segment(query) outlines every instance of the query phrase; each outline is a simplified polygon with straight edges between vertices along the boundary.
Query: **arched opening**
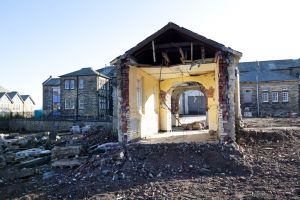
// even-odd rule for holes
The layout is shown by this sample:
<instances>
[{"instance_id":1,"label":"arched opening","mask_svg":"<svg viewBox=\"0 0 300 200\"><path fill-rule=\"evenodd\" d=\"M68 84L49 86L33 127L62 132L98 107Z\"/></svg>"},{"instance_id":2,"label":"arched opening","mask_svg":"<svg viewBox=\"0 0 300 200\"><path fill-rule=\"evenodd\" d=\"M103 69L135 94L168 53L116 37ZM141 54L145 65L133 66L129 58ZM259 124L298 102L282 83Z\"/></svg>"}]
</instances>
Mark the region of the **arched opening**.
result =
<instances>
[{"instance_id":1,"label":"arched opening","mask_svg":"<svg viewBox=\"0 0 300 200\"><path fill-rule=\"evenodd\" d=\"M204 130L209 128L208 125L208 111L206 91L204 87L200 83L196 82L186 82L177 84L171 88L170 93L171 91L171 115L172 131L200 130Z\"/></svg>"}]
</instances>

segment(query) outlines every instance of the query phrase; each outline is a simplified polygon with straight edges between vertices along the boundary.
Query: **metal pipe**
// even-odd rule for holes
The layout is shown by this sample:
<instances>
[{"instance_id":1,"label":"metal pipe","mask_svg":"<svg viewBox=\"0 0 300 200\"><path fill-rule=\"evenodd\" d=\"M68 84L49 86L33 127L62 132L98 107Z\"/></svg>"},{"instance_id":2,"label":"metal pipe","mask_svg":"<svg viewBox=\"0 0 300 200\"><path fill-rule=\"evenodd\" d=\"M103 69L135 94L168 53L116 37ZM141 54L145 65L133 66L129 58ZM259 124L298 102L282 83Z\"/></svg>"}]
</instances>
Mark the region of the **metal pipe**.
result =
<instances>
[{"instance_id":1,"label":"metal pipe","mask_svg":"<svg viewBox=\"0 0 300 200\"><path fill-rule=\"evenodd\" d=\"M260 68L259 61L257 61L256 72L256 91L257 107L257 115L259 118L260 114L260 110L259 99L259 80L258 73Z\"/></svg>"}]
</instances>

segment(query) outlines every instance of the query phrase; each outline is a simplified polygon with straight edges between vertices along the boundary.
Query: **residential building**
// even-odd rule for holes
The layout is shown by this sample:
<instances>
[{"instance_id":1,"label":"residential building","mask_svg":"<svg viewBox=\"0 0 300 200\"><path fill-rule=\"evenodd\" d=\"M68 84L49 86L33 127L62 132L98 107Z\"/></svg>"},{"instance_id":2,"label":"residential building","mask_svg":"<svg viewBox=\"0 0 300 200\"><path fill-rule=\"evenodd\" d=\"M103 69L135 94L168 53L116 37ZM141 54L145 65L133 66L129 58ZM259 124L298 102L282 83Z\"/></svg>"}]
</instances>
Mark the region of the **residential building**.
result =
<instances>
[{"instance_id":1,"label":"residential building","mask_svg":"<svg viewBox=\"0 0 300 200\"><path fill-rule=\"evenodd\" d=\"M0 92L0 117L9 117L11 112L11 108L13 103L11 99L7 93L5 92Z\"/></svg>"},{"instance_id":2,"label":"residential building","mask_svg":"<svg viewBox=\"0 0 300 200\"><path fill-rule=\"evenodd\" d=\"M18 92L14 91L13 92L9 92L7 93L11 100L12 100L11 111L12 116L23 116L23 106L24 102L22 98Z\"/></svg>"},{"instance_id":3,"label":"residential building","mask_svg":"<svg viewBox=\"0 0 300 200\"><path fill-rule=\"evenodd\" d=\"M287 60L272 60L266 61L244 62L239 64L240 76L240 81L241 103L242 113L244 117L265 117L269 116L278 117L282 117L295 116L300 113L300 89L299 85L300 63L300 59L293 60L289 59Z\"/></svg>"},{"instance_id":4,"label":"residential building","mask_svg":"<svg viewBox=\"0 0 300 200\"><path fill-rule=\"evenodd\" d=\"M43 109L46 116L59 116L64 118L77 119L95 119L103 117L112 116L112 88L111 81L114 74L114 67L106 67L96 71L91 68L85 68L63 75L58 78L53 78L51 77L43 83Z\"/></svg>"},{"instance_id":5,"label":"residential building","mask_svg":"<svg viewBox=\"0 0 300 200\"><path fill-rule=\"evenodd\" d=\"M61 103L60 98L60 79L58 78L52 78L52 76L50 76L47 80L43 82L43 111L45 116L59 116L60 114Z\"/></svg>"},{"instance_id":6,"label":"residential building","mask_svg":"<svg viewBox=\"0 0 300 200\"><path fill-rule=\"evenodd\" d=\"M20 95L23 101L23 117L28 118L34 117L34 109L35 103L31 96L29 95Z\"/></svg>"},{"instance_id":7,"label":"residential building","mask_svg":"<svg viewBox=\"0 0 300 200\"><path fill-rule=\"evenodd\" d=\"M235 125L240 116L239 87L238 73L237 66L242 53L234 50L173 23L170 23L165 26L139 43L111 62L115 66L116 74L116 97L117 101L114 107L117 118L116 126L118 130L119 140L124 142L156 134L160 131L172 131L172 115L178 115L179 111L179 96L186 90L196 90L204 93L207 111L209 131L221 137L222 139L226 137L235 140Z\"/></svg>"}]
</instances>

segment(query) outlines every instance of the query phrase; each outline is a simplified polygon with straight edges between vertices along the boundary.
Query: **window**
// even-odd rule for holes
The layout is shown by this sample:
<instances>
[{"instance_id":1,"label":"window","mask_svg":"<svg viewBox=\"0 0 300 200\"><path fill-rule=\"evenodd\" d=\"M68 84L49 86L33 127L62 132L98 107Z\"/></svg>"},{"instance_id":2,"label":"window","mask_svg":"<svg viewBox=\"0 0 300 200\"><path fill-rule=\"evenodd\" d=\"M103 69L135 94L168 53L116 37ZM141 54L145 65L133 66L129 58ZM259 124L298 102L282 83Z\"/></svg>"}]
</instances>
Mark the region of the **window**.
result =
<instances>
[{"instance_id":1,"label":"window","mask_svg":"<svg viewBox=\"0 0 300 200\"><path fill-rule=\"evenodd\" d=\"M79 100L79 109L84 109L84 100L85 99L81 98Z\"/></svg>"},{"instance_id":2,"label":"window","mask_svg":"<svg viewBox=\"0 0 300 200\"><path fill-rule=\"evenodd\" d=\"M268 92L263 92L262 95L262 102L269 102L269 96Z\"/></svg>"},{"instance_id":3,"label":"window","mask_svg":"<svg viewBox=\"0 0 300 200\"><path fill-rule=\"evenodd\" d=\"M85 80L81 79L79 81L79 89L83 89L84 87L84 81Z\"/></svg>"},{"instance_id":4,"label":"window","mask_svg":"<svg viewBox=\"0 0 300 200\"><path fill-rule=\"evenodd\" d=\"M107 108L107 99L103 97L102 96L99 100L99 104L100 110L106 110Z\"/></svg>"},{"instance_id":5,"label":"window","mask_svg":"<svg viewBox=\"0 0 300 200\"><path fill-rule=\"evenodd\" d=\"M65 99L65 109L67 110L71 109L75 109L75 101L72 99Z\"/></svg>"},{"instance_id":6,"label":"window","mask_svg":"<svg viewBox=\"0 0 300 200\"><path fill-rule=\"evenodd\" d=\"M278 102L278 92L273 92L271 93L272 95L272 102Z\"/></svg>"},{"instance_id":7,"label":"window","mask_svg":"<svg viewBox=\"0 0 300 200\"><path fill-rule=\"evenodd\" d=\"M75 81L73 80L65 80L64 85L65 83L65 89L74 89L75 83Z\"/></svg>"},{"instance_id":8,"label":"window","mask_svg":"<svg viewBox=\"0 0 300 200\"><path fill-rule=\"evenodd\" d=\"M283 93L282 91L282 102L288 102L289 100L289 95L288 91L284 91Z\"/></svg>"},{"instance_id":9,"label":"window","mask_svg":"<svg viewBox=\"0 0 300 200\"><path fill-rule=\"evenodd\" d=\"M141 79L137 79L136 82L137 99L137 110L140 110L138 111L142 110L142 81Z\"/></svg>"},{"instance_id":10,"label":"window","mask_svg":"<svg viewBox=\"0 0 300 200\"><path fill-rule=\"evenodd\" d=\"M246 103L252 103L252 89L244 89L243 92L243 102Z\"/></svg>"}]
</instances>

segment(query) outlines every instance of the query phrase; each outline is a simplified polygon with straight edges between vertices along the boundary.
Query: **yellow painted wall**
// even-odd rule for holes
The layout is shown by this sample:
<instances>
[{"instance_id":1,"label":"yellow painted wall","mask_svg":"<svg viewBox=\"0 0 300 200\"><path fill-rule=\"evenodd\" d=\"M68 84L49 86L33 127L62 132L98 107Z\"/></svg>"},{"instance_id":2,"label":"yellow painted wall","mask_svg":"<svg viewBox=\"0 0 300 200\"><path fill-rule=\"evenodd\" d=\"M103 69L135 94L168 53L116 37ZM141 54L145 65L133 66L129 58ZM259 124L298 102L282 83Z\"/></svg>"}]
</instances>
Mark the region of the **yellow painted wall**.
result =
<instances>
[{"instance_id":1,"label":"yellow painted wall","mask_svg":"<svg viewBox=\"0 0 300 200\"><path fill-rule=\"evenodd\" d=\"M134 66L130 66L129 75L129 95L130 117L130 128L129 132L131 133L130 139L139 138L139 137L143 138L147 136L152 135L158 132L159 128L159 81L138 68ZM138 110L137 103L137 79L142 80L142 110Z\"/></svg>"},{"instance_id":2,"label":"yellow painted wall","mask_svg":"<svg viewBox=\"0 0 300 200\"><path fill-rule=\"evenodd\" d=\"M203 64L210 70L200 75L188 76L168 79L159 82L159 80L148 74L143 70L134 66L130 66L129 73L129 97L130 117L128 134L129 140L137 138L143 138L157 133L161 130L166 131L172 131L171 111L160 106L160 90L167 92L167 98L169 109L171 106L171 95L175 85L181 83L194 81L203 85L206 89L213 88L214 90L213 97L208 97L207 101L208 103L208 121L210 130L218 131L218 101L219 97L218 92L218 74L217 63ZM142 109L138 111L137 100L137 79L142 80Z\"/></svg>"},{"instance_id":3,"label":"yellow painted wall","mask_svg":"<svg viewBox=\"0 0 300 200\"><path fill-rule=\"evenodd\" d=\"M167 98L166 96L167 105L168 103L170 108L171 102L170 98L172 91L171 92L173 86L179 83L190 82L190 81L197 82L201 84L205 87L205 89L213 88L214 90L213 97L208 97L207 102L208 100L208 117L209 129L217 131L218 129L218 105L219 105L218 101L219 97L218 92L218 79L217 66L217 63L207 64L212 66L208 69L213 70L202 75L195 76L191 76L175 78L164 80L160 82L160 89L168 93ZM166 131L170 131L172 130L171 119L171 113L168 109L164 108L160 108L160 129Z\"/></svg>"}]
</instances>

